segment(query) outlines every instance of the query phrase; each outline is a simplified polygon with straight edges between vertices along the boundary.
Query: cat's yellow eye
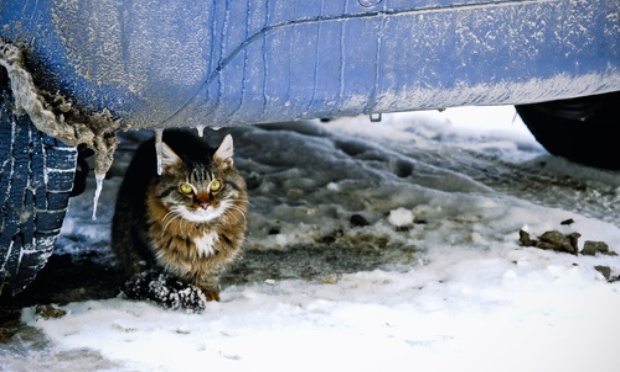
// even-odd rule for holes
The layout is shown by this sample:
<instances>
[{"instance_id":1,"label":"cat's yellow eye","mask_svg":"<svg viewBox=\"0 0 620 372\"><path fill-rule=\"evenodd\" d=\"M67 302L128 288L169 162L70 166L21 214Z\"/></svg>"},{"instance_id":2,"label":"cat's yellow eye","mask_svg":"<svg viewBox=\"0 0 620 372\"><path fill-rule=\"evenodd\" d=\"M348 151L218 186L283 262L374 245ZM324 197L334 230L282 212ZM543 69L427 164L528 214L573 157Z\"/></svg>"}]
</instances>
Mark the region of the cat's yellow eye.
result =
<instances>
[{"instance_id":1,"label":"cat's yellow eye","mask_svg":"<svg viewBox=\"0 0 620 372\"><path fill-rule=\"evenodd\" d=\"M221 182L217 180L214 180L210 183L209 188L212 192L216 192L220 191L222 187L222 183Z\"/></svg>"},{"instance_id":2,"label":"cat's yellow eye","mask_svg":"<svg viewBox=\"0 0 620 372\"><path fill-rule=\"evenodd\" d=\"M192 186L186 183L184 183L179 186L179 188L180 192L184 194L191 194L193 191Z\"/></svg>"}]
</instances>

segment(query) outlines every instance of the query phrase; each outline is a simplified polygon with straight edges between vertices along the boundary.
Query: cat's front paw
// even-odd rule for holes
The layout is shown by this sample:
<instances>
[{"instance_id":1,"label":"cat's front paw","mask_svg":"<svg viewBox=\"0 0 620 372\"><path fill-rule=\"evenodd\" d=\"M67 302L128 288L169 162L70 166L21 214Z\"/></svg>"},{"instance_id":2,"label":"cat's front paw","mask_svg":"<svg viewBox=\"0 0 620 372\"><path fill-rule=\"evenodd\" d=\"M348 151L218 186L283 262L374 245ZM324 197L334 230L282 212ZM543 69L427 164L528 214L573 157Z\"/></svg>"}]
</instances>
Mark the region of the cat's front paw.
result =
<instances>
[{"instance_id":1,"label":"cat's front paw","mask_svg":"<svg viewBox=\"0 0 620 372\"><path fill-rule=\"evenodd\" d=\"M130 299L151 301L158 304L167 309L180 310L185 310L196 313L200 313L204 311L208 300L212 300L199 288L192 284L179 281L179 280L162 272L152 270L136 274L126 281L122 289L123 293Z\"/></svg>"},{"instance_id":2,"label":"cat's front paw","mask_svg":"<svg viewBox=\"0 0 620 372\"><path fill-rule=\"evenodd\" d=\"M207 301L215 301L219 302L220 300L219 291L217 290L210 291L208 290L203 291Z\"/></svg>"}]
</instances>

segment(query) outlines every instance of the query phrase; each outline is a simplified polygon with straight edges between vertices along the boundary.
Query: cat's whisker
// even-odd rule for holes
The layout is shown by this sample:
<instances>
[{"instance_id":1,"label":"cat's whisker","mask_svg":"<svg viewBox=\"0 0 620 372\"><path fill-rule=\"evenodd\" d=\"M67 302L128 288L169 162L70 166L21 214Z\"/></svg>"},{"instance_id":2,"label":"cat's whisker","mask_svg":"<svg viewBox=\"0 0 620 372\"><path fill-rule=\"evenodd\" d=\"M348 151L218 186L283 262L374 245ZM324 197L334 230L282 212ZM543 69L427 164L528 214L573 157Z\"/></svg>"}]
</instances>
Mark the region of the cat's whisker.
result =
<instances>
[{"instance_id":1,"label":"cat's whisker","mask_svg":"<svg viewBox=\"0 0 620 372\"><path fill-rule=\"evenodd\" d=\"M184 227L184 226L189 224L183 222L185 222L182 212L179 208L174 208L173 207L172 212L174 212L174 219L178 218L179 222L179 229L181 236L185 236L183 237L189 236L185 234Z\"/></svg>"},{"instance_id":2,"label":"cat's whisker","mask_svg":"<svg viewBox=\"0 0 620 372\"><path fill-rule=\"evenodd\" d=\"M174 219L175 216L174 215L175 212L173 211L168 212L162 219L162 222L165 222L167 218L171 217L171 219Z\"/></svg>"},{"instance_id":3,"label":"cat's whisker","mask_svg":"<svg viewBox=\"0 0 620 372\"><path fill-rule=\"evenodd\" d=\"M176 209L173 209L164 216L164 218L162 218L162 222L163 222L168 218L172 219L171 220L171 221L182 216L180 214Z\"/></svg>"},{"instance_id":4,"label":"cat's whisker","mask_svg":"<svg viewBox=\"0 0 620 372\"><path fill-rule=\"evenodd\" d=\"M178 218L179 220L181 216L180 215L177 210L173 210L168 213L165 216L162 220L163 223L167 217L170 216L170 220L167 222L162 230L162 236L167 229L170 224Z\"/></svg>"},{"instance_id":5,"label":"cat's whisker","mask_svg":"<svg viewBox=\"0 0 620 372\"><path fill-rule=\"evenodd\" d=\"M226 207L227 210L235 210L241 212L243 214L245 213L245 209L238 206L232 205Z\"/></svg>"},{"instance_id":6,"label":"cat's whisker","mask_svg":"<svg viewBox=\"0 0 620 372\"><path fill-rule=\"evenodd\" d=\"M237 204L239 203L233 200L230 201L223 204L224 208L236 208L242 210L246 209L242 206Z\"/></svg>"},{"instance_id":7,"label":"cat's whisker","mask_svg":"<svg viewBox=\"0 0 620 372\"><path fill-rule=\"evenodd\" d=\"M236 203L245 203L247 205L253 206L253 204L249 201L246 199L229 199L231 202Z\"/></svg>"},{"instance_id":8,"label":"cat's whisker","mask_svg":"<svg viewBox=\"0 0 620 372\"><path fill-rule=\"evenodd\" d=\"M237 206L233 206L235 205L231 206L228 206L226 211L224 212L226 213L234 211L239 213L243 219L243 221L247 222L247 219L245 214L245 210Z\"/></svg>"},{"instance_id":9,"label":"cat's whisker","mask_svg":"<svg viewBox=\"0 0 620 372\"><path fill-rule=\"evenodd\" d=\"M162 238L165 234L171 222L173 222L175 218L173 218L169 221L168 221L164 227L161 232L161 233Z\"/></svg>"}]
</instances>

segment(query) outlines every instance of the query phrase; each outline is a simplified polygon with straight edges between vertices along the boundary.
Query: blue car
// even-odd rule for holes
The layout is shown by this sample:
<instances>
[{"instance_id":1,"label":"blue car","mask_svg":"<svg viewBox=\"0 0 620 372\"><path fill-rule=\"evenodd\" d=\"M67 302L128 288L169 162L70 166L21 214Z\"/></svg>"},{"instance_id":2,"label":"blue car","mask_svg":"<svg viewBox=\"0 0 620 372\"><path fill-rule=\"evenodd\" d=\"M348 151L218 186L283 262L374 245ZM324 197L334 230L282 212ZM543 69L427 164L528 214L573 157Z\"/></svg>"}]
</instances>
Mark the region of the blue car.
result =
<instances>
[{"instance_id":1,"label":"blue car","mask_svg":"<svg viewBox=\"0 0 620 372\"><path fill-rule=\"evenodd\" d=\"M552 153L587 165L620 170L620 119L617 108L620 102L620 0L281 0L0 0L0 293L11 296L23 290L46 263L60 229L81 157L77 148L88 147L96 152L96 171L100 178L110 164L119 131L143 128L160 129L168 127L218 127L367 114L376 119L388 112L435 109L468 105L517 105L517 110L536 138Z\"/></svg>"}]
</instances>

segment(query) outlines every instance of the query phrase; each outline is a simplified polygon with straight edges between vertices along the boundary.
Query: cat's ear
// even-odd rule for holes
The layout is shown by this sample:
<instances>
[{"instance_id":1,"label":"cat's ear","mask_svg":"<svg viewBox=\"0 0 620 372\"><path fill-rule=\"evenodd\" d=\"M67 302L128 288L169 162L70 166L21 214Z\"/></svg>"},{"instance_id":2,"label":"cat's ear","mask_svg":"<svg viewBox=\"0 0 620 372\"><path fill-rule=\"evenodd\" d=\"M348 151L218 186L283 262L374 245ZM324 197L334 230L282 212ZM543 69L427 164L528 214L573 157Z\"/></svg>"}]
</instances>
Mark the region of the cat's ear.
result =
<instances>
[{"instance_id":1,"label":"cat's ear","mask_svg":"<svg viewBox=\"0 0 620 372\"><path fill-rule=\"evenodd\" d=\"M161 161L162 167L165 172L171 167L181 163L182 159L165 143L162 143L161 152Z\"/></svg>"},{"instance_id":2,"label":"cat's ear","mask_svg":"<svg viewBox=\"0 0 620 372\"><path fill-rule=\"evenodd\" d=\"M213 156L213 160L224 168L228 168L233 166L233 151L234 153L233 145L233 141L232 136L229 134L224 137L224 138L219 146L215 152Z\"/></svg>"}]
</instances>

